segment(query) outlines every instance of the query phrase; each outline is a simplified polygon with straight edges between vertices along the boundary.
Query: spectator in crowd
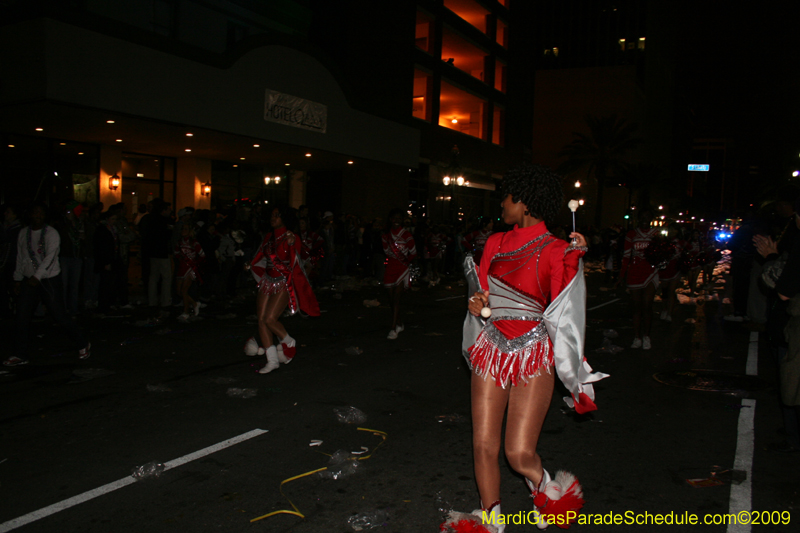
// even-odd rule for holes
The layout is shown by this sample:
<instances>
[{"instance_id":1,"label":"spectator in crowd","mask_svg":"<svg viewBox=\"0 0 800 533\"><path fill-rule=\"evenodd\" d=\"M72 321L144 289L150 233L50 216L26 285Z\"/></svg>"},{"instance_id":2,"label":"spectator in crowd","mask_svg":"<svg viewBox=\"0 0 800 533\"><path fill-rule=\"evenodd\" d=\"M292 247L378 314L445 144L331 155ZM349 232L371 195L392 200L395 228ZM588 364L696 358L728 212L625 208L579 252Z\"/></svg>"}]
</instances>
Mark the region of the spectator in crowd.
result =
<instances>
[{"instance_id":1,"label":"spectator in crowd","mask_svg":"<svg viewBox=\"0 0 800 533\"><path fill-rule=\"evenodd\" d=\"M97 307L99 302L99 285L100 279L95 270L95 253L94 238L100 221L100 217L102 210L102 203L98 203L85 210L81 213L81 218L84 225L85 234L83 258L84 290L84 305L85 309L93 309Z\"/></svg>"},{"instance_id":2,"label":"spectator in crowd","mask_svg":"<svg viewBox=\"0 0 800 533\"><path fill-rule=\"evenodd\" d=\"M160 306L160 316L168 316L171 299L172 275L171 254L172 250L171 241L171 230L169 226L169 219L171 212L171 208L169 204L160 200L153 200L153 211L146 228L147 232L143 237L143 246L150 261L150 275L148 283L148 301L150 308L154 310Z\"/></svg>"},{"instance_id":3,"label":"spectator in crowd","mask_svg":"<svg viewBox=\"0 0 800 533\"><path fill-rule=\"evenodd\" d=\"M79 359L89 358L91 346L78 326L67 314L64 307L59 258L60 240L57 230L46 224L47 216L47 206L42 203L33 203L30 212L31 224L19 232L17 244L17 256L14 274L15 290L19 297L17 320L17 331L16 354L4 360L4 366L15 366L27 364L30 323L36 307L42 302L56 323L72 340L78 352Z\"/></svg>"},{"instance_id":4,"label":"spectator in crowd","mask_svg":"<svg viewBox=\"0 0 800 533\"><path fill-rule=\"evenodd\" d=\"M60 240L60 251L59 258L65 303L65 307L69 315L74 318L78 315L79 307L79 298L85 241L85 229L80 217L84 206L73 200L66 204L63 215L57 223Z\"/></svg>"}]
</instances>

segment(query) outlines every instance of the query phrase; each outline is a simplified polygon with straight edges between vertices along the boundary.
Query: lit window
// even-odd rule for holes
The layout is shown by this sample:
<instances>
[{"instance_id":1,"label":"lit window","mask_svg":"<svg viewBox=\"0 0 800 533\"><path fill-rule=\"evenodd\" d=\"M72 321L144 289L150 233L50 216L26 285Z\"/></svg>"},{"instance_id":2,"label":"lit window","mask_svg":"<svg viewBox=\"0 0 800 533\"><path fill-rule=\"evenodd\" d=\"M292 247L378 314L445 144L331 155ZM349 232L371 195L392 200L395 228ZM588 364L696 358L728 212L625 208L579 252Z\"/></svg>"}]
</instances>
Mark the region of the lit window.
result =
<instances>
[{"instance_id":1,"label":"lit window","mask_svg":"<svg viewBox=\"0 0 800 533\"><path fill-rule=\"evenodd\" d=\"M645 49L645 37L640 37L638 41L638 49L643 50Z\"/></svg>"},{"instance_id":2,"label":"lit window","mask_svg":"<svg viewBox=\"0 0 800 533\"><path fill-rule=\"evenodd\" d=\"M431 46L433 26L431 18L419 11L417 11L416 20L416 24L415 43L418 48L426 52L431 52Z\"/></svg>"},{"instance_id":3,"label":"lit window","mask_svg":"<svg viewBox=\"0 0 800 533\"><path fill-rule=\"evenodd\" d=\"M487 132L485 114L487 106L486 101L466 91L457 88L443 80L441 84L440 99L440 113L438 121L440 126L485 140Z\"/></svg>"},{"instance_id":4,"label":"lit window","mask_svg":"<svg viewBox=\"0 0 800 533\"><path fill-rule=\"evenodd\" d=\"M478 29L483 33L487 33L486 19L490 12L474 0L444 0L444 6L466 21L471 25Z\"/></svg>"},{"instance_id":5,"label":"lit window","mask_svg":"<svg viewBox=\"0 0 800 533\"><path fill-rule=\"evenodd\" d=\"M502 46L508 49L508 26L502 21L498 19L497 21L496 36L496 42Z\"/></svg>"},{"instance_id":6,"label":"lit window","mask_svg":"<svg viewBox=\"0 0 800 533\"><path fill-rule=\"evenodd\" d=\"M492 143L500 146L504 146L505 115L505 109L499 107L495 104L493 113L492 136Z\"/></svg>"},{"instance_id":7,"label":"lit window","mask_svg":"<svg viewBox=\"0 0 800 533\"><path fill-rule=\"evenodd\" d=\"M621 51L625 52L625 46L626 40L624 39L619 39L618 41Z\"/></svg>"},{"instance_id":8,"label":"lit window","mask_svg":"<svg viewBox=\"0 0 800 533\"><path fill-rule=\"evenodd\" d=\"M414 83L412 111L412 115L417 118L431 122L431 106L429 105L432 86L432 75L419 69L415 69L414 74Z\"/></svg>"},{"instance_id":9,"label":"lit window","mask_svg":"<svg viewBox=\"0 0 800 533\"><path fill-rule=\"evenodd\" d=\"M506 92L506 77L507 65L500 61L496 59L495 66L495 71L494 88L504 93Z\"/></svg>"},{"instance_id":10,"label":"lit window","mask_svg":"<svg viewBox=\"0 0 800 533\"><path fill-rule=\"evenodd\" d=\"M443 31L442 42L442 54L441 59L446 62L482 81L485 81L484 73L485 63L485 59L488 54L483 50L467 41L451 29L445 27Z\"/></svg>"}]
</instances>

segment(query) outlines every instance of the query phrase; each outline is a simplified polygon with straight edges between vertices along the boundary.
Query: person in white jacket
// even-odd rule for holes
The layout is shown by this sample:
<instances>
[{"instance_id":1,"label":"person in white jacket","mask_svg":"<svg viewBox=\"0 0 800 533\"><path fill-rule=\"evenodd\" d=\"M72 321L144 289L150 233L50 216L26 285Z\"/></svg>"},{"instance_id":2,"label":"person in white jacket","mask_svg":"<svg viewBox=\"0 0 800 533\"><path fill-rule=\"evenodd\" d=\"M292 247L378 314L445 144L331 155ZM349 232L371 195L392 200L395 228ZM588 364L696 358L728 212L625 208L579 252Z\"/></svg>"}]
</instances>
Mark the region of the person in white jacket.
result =
<instances>
[{"instance_id":1,"label":"person in white jacket","mask_svg":"<svg viewBox=\"0 0 800 533\"><path fill-rule=\"evenodd\" d=\"M17 260L13 277L15 282L14 290L18 298L16 355L8 358L2 363L6 366L15 366L27 364L29 330L32 316L39 303L43 303L55 321L72 339L79 352L79 359L87 359L90 354L90 345L78 326L68 315L64 307L63 290L59 260L60 238L57 231L46 224L47 206L42 203L34 203L30 210L31 224L20 231L17 243Z\"/></svg>"}]
</instances>

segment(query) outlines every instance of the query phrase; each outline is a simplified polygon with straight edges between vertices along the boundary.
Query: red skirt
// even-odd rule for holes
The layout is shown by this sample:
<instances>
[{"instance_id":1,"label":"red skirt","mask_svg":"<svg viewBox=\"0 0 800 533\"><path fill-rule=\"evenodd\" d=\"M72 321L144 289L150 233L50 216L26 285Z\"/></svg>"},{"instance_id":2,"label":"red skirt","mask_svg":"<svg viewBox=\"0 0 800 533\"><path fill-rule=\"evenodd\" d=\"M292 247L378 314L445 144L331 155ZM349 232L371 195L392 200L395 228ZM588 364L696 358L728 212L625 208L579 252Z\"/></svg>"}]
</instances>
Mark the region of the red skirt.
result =
<instances>
[{"instance_id":1,"label":"red skirt","mask_svg":"<svg viewBox=\"0 0 800 533\"><path fill-rule=\"evenodd\" d=\"M408 265L398 260L388 256L385 267L384 280L384 285L387 287L392 287L400 285L402 283L405 288L409 288L409 270Z\"/></svg>"}]
</instances>

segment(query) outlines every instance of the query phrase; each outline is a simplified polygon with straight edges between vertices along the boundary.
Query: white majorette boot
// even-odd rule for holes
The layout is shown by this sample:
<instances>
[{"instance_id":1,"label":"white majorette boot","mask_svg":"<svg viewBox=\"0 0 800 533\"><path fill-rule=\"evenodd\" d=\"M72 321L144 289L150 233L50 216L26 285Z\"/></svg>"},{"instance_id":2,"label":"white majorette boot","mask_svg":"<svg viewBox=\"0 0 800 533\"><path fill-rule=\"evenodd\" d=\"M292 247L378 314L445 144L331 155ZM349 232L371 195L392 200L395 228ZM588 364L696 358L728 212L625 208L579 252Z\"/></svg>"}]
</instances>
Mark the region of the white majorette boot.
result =
<instances>
[{"instance_id":1,"label":"white majorette boot","mask_svg":"<svg viewBox=\"0 0 800 533\"><path fill-rule=\"evenodd\" d=\"M563 471L558 471L552 480L547 471L543 469L543 475L538 487L534 488L533 483L526 478L526 482L530 490L534 505L534 512L538 518L537 527L542 530L547 528L551 523L557 524L559 528L565 529L577 519L577 515L584 503L582 489L577 479L573 474Z\"/></svg>"},{"instance_id":2,"label":"white majorette boot","mask_svg":"<svg viewBox=\"0 0 800 533\"><path fill-rule=\"evenodd\" d=\"M266 351L267 364L258 371L261 374L266 374L278 368L280 364L278 357L277 350L275 346L270 346Z\"/></svg>"}]
</instances>

